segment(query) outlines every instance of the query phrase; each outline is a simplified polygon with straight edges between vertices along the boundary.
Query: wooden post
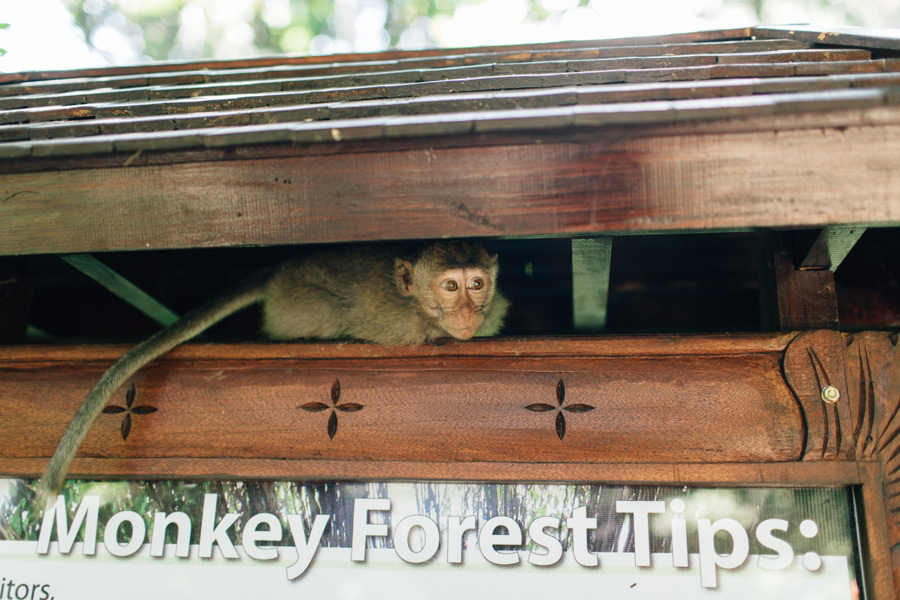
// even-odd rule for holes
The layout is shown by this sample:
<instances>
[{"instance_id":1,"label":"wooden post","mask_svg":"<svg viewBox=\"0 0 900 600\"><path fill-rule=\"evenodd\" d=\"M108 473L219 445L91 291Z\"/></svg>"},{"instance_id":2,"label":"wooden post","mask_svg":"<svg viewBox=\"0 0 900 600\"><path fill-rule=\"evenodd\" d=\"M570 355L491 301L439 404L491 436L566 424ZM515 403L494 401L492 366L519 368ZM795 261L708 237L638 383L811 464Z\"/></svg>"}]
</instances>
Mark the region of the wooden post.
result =
<instances>
[{"instance_id":1,"label":"wooden post","mask_svg":"<svg viewBox=\"0 0 900 600\"><path fill-rule=\"evenodd\" d=\"M786 331L812 329L839 329L838 311L833 272L829 270L798 270L795 258L793 241L790 233L774 233L770 238L764 249L760 287L761 311L763 329Z\"/></svg>"},{"instance_id":2,"label":"wooden post","mask_svg":"<svg viewBox=\"0 0 900 600\"><path fill-rule=\"evenodd\" d=\"M612 243L612 238L605 238L572 239L573 301L573 324L576 331L586 333L603 331L606 327Z\"/></svg>"}]
</instances>

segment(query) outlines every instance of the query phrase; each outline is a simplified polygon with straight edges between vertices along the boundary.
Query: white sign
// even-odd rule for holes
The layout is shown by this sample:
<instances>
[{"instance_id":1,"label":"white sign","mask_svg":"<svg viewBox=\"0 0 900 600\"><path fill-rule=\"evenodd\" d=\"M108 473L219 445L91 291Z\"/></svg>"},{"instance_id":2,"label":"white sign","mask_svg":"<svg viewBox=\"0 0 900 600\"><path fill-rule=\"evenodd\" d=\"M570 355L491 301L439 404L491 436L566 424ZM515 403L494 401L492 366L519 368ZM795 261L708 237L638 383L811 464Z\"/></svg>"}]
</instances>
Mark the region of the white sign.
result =
<instances>
[{"instance_id":1,"label":"white sign","mask_svg":"<svg viewBox=\"0 0 900 600\"><path fill-rule=\"evenodd\" d=\"M267 484L265 498L281 497L267 506L243 484L213 493L196 486L183 496L184 511L175 506L156 506L131 492L131 507L106 484L80 484L86 492L68 500L63 496L41 516L36 540L0 542L0 598L39 600L74 598L133 598L235 596L359 598L473 599L568 593L634 598L677 597L827 599L853 599L856 581L847 490L719 490L551 485L439 484L298 484ZM788 501L799 493L808 506L834 506L828 511L806 516ZM159 484L113 484L113 488L151 486L159 505ZM35 523L38 515L20 515L14 524ZM788 515L766 514L782 506ZM23 506L13 496L5 504ZM760 510L760 501L774 508ZM26 489L26 483L6 488Z\"/></svg>"}]
</instances>

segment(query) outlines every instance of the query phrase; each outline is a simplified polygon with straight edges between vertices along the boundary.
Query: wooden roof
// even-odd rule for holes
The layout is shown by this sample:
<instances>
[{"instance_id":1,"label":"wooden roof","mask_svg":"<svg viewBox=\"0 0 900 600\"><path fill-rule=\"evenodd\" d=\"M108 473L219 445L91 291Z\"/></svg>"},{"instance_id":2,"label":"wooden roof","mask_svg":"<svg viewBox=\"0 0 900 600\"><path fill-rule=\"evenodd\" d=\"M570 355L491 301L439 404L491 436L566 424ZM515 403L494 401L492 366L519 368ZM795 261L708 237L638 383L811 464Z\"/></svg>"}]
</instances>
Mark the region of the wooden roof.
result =
<instances>
[{"instance_id":1,"label":"wooden roof","mask_svg":"<svg viewBox=\"0 0 900 600\"><path fill-rule=\"evenodd\" d=\"M897 197L900 111L900 32L818 32L811 29L769 27L587 42L316 57L277 57L235 61L165 63L75 71L0 75L0 254L17 254L475 236L492 237L805 227L842 223L889 225L900 223L900 201Z\"/></svg>"}]
</instances>

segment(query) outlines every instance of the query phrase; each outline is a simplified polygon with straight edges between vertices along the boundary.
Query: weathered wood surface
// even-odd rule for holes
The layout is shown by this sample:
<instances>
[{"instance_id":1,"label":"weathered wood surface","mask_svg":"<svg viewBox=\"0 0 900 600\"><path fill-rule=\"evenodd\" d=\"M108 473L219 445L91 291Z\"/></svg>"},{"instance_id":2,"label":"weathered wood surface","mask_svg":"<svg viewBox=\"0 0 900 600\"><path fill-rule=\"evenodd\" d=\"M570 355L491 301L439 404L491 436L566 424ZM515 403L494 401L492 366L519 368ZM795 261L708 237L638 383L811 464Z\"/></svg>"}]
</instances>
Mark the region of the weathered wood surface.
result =
<instances>
[{"instance_id":1,"label":"weathered wood surface","mask_svg":"<svg viewBox=\"0 0 900 600\"><path fill-rule=\"evenodd\" d=\"M804 461L853 460L868 463L863 490L868 541L875 549L871 556L879 563L874 580L880 597L891 597L886 590L900 590L900 488L900 346L896 335L869 332L851 335L830 331L804 333L791 342L785 354L784 367L787 380L799 400L808 430ZM894 566L894 583L885 573L891 562ZM879 548L890 548L890 558Z\"/></svg>"},{"instance_id":2,"label":"weathered wood surface","mask_svg":"<svg viewBox=\"0 0 900 600\"><path fill-rule=\"evenodd\" d=\"M798 256L794 235L783 233L773 233L766 245L762 278L761 282L762 312L764 328L785 331L812 329L839 329L839 318L834 276L830 270L800 270L802 257Z\"/></svg>"},{"instance_id":3,"label":"weathered wood surface","mask_svg":"<svg viewBox=\"0 0 900 600\"><path fill-rule=\"evenodd\" d=\"M782 26L766 26L753 28L753 34L761 38L787 38L799 40L811 43L840 46L858 46L896 50L900 49L900 33L897 29L864 27L830 27L826 29L809 25L786 25Z\"/></svg>"},{"instance_id":4,"label":"weathered wood surface","mask_svg":"<svg viewBox=\"0 0 900 600\"><path fill-rule=\"evenodd\" d=\"M517 109L542 109L563 106L683 100L697 100L734 97L866 89L900 84L900 73L881 73L880 61L869 61L870 73L848 73L839 77L806 75L801 77L768 79L760 77L703 81L685 81L571 86L548 88L537 93L527 90L507 90L484 92L456 92L436 96L367 100L305 103L316 99L314 94L280 94L276 97L287 105L271 106L261 98L258 107L209 111L210 100L173 103L159 102L141 104L141 113L122 117L123 107L116 105L90 108L92 118L15 124L14 112L2 115L8 122L0 126L0 141L47 140L60 137L81 138L89 136L287 123L309 119L323 121L378 117L393 117ZM59 108L46 111L48 118L56 118L61 114L76 117L85 106L61 113ZM41 119L42 110L19 113L19 119ZM782 107L789 107L789 97L781 96ZM192 110L199 106L205 109L202 113ZM292 99L300 103L295 106L287 102ZM0 165L0 170L10 170Z\"/></svg>"},{"instance_id":5,"label":"weathered wood surface","mask_svg":"<svg viewBox=\"0 0 900 600\"><path fill-rule=\"evenodd\" d=\"M598 46L623 46L683 43L698 43L714 41L749 39L752 35L752 28L735 28L722 30L715 30L653 36L632 37L597 40L556 42L499 46L486 46L450 49L429 49L409 51L393 50L375 53L356 53L320 56L285 56L231 60L177 61L141 65L59 71L46 71L0 74L0 83L36 81L51 79L175 72L202 69L229 69L273 67L286 64L311 65L335 62L377 61L389 61L420 57L429 57L459 54L485 54L519 52L527 55L532 52Z\"/></svg>"},{"instance_id":6,"label":"weathered wood surface","mask_svg":"<svg viewBox=\"0 0 900 600\"><path fill-rule=\"evenodd\" d=\"M455 79L476 75L585 70L584 65L618 65L621 60L630 65L663 66L714 64L718 62L803 62L829 60L866 60L871 57L866 50L833 51L809 49L809 44L788 40L766 40L638 46L603 46L592 48L574 48L545 51L460 54L449 51L443 56L423 58L414 57L388 61L373 60L303 65L293 65L288 58L280 64L261 68L196 69L192 71L70 79L57 79L0 86L0 105L4 108L80 103L93 96L128 99L188 97L200 92L210 96L229 88L229 93L276 89L337 87L336 82L347 80L354 86L369 81L387 82L416 81Z\"/></svg>"},{"instance_id":7,"label":"weathered wood surface","mask_svg":"<svg viewBox=\"0 0 900 600\"><path fill-rule=\"evenodd\" d=\"M736 119L707 132L680 138L677 124L670 130L631 128L600 130L580 138L558 131L526 140L512 136L507 145L469 146L473 138L458 139L462 147L425 146L421 148L302 155L240 160L0 175L0 252L7 254L398 239L546 234L575 235L642 231L672 231L774 227L813 227L836 223L895 224L900 221L900 170L892 157L900 156L900 108L826 116L817 120L773 117L756 125ZM765 128L777 123L800 128L773 133Z\"/></svg>"},{"instance_id":8,"label":"weathered wood surface","mask_svg":"<svg viewBox=\"0 0 900 600\"><path fill-rule=\"evenodd\" d=\"M279 465L275 472L257 471L259 478L281 474L284 465L298 476L324 476L320 465L343 464L343 473L366 476L368 461L388 466L423 461L434 465L460 463L547 463L581 465L617 463L748 463L797 461L804 450L801 411L780 374L781 351L787 336L746 336L734 342L723 336L654 339L549 341L498 340L393 351L355 345L188 346L175 352L136 375L134 401L128 411L101 415L85 443L72 473L93 474L99 460L108 475L139 477L160 474L141 469L160 459L164 465L185 464L189 474L244 476L247 463L258 469L267 463ZM0 472L28 476L49 455L84 394L121 349L87 348L46 352L44 348L4 349L0 364L0 449ZM110 404L126 408L126 389L117 393ZM130 432L124 441L120 430L126 414L130 417ZM27 472L16 472L23 463L31 466Z\"/></svg>"}]
</instances>

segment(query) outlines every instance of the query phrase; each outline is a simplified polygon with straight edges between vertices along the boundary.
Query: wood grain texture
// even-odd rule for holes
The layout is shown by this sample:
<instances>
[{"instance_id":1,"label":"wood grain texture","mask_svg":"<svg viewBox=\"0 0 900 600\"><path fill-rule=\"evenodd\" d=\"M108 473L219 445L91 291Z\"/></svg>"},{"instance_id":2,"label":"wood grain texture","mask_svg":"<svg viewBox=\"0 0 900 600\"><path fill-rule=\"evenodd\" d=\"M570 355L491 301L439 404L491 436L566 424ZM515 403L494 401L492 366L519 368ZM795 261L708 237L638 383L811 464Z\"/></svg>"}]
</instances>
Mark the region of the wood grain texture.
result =
<instances>
[{"instance_id":1,"label":"wood grain texture","mask_svg":"<svg viewBox=\"0 0 900 600\"><path fill-rule=\"evenodd\" d=\"M454 344L454 354L423 348L396 357L352 358L356 345L327 345L329 358L248 358L240 353L229 358L178 358L177 354L158 361L136 376L129 437L123 441L120 429L125 412L100 416L84 445L80 456L123 461L120 467L130 471L130 459L193 460L212 465L265 460L289 460L296 466L322 461L488 463L735 463L797 460L802 449L802 422L799 408L780 375L780 353L763 350L730 354L684 353L681 339L640 340L632 352L607 351L602 341L586 342L595 348L584 357L560 348L551 353L530 351L528 343L498 340L488 344L508 347L511 355L493 357L465 351L469 345ZM77 350L68 356L47 357L37 348L29 359L21 352L0 364L0 403L4 417L0 425L1 471L10 472L11 464L2 461L48 457L77 405L108 363L80 356ZM126 408L124 388L116 394L110 404ZM555 426L559 414L567 421L563 437ZM546 413L527 409L535 403L550 406ZM654 354L641 351L641 345L657 345ZM580 404L595 407L589 412L575 410ZM560 405L560 381L566 390ZM157 408L150 415L140 406Z\"/></svg>"},{"instance_id":2,"label":"wood grain texture","mask_svg":"<svg viewBox=\"0 0 900 600\"><path fill-rule=\"evenodd\" d=\"M785 353L784 366L786 378L803 407L807 438L804 460L858 460L865 473L862 489L869 555L873 562L870 577L877 597L891 598L900 588L900 574L894 565L894 577L890 578L891 568L900 558L900 355L896 336L881 332L869 332L850 335L831 331L816 331L802 334L792 341ZM824 386L835 386L840 393L837 401L830 404L823 401Z\"/></svg>"},{"instance_id":3,"label":"wood grain texture","mask_svg":"<svg viewBox=\"0 0 900 600\"><path fill-rule=\"evenodd\" d=\"M414 51L386 61L380 54L364 55L368 60L339 61L331 57L306 57L307 62L295 62L297 57L285 57L279 61L264 61L259 64L249 63L241 67L203 68L203 63L195 64L192 70L167 72L163 71L127 75L117 74L114 66L106 76L51 79L6 84L0 87L0 98L104 89L111 90L166 86L185 86L201 84L285 79L309 76L327 77L335 75L383 73L410 70L447 70L466 66L492 64L502 65L565 60L577 60L650 56L677 56L682 55L769 52L775 51L808 49L810 44L792 40L767 39L763 40L741 40L698 43L669 43L634 45L606 45L603 41L544 49L539 45L531 46L530 51L497 49L493 52L470 52L448 49L442 54L431 51L431 55L420 55Z\"/></svg>"},{"instance_id":4,"label":"wood grain texture","mask_svg":"<svg viewBox=\"0 0 900 600\"><path fill-rule=\"evenodd\" d=\"M531 142L497 146L443 147L260 159L0 175L0 219L4 224L0 252L10 254L423 238L528 235L573 235L590 233L819 226L834 223L900 223L900 171L891 157L900 153L900 125L807 130L719 133L684 136L641 134L640 128L597 130L593 137L576 143L558 140L559 131ZM900 117L900 109L883 109L885 117Z\"/></svg>"},{"instance_id":5,"label":"wood grain texture","mask_svg":"<svg viewBox=\"0 0 900 600\"><path fill-rule=\"evenodd\" d=\"M772 233L766 245L763 277L767 279L760 284L764 287L764 302L770 306L763 306L764 321L767 327L785 331L811 329L837 329L840 325L833 272L826 270L799 270L802 258L797 255L793 235L785 233Z\"/></svg>"},{"instance_id":6,"label":"wood grain texture","mask_svg":"<svg viewBox=\"0 0 900 600\"><path fill-rule=\"evenodd\" d=\"M747 39L751 37L751 28L733 28L664 35L605 39L601 40L568 42L552 42L540 44L525 44L502 46L484 46L449 49L430 49L409 51L393 50L376 53L351 53L321 56L269 57L231 60L183 61L162 62L145 65L126 66L60 71L37 71L17 73L5 73L0 76L0 83L35 81L53 79L174 72L207 69L260 68L289 64L319 64L333 62L402 60L406 58L439 56L449 54L472 54L502 52L520 52L528 54L534 51L597 46L620 46L707 42L712 41Z\"/></svg>"}]
</instances>

